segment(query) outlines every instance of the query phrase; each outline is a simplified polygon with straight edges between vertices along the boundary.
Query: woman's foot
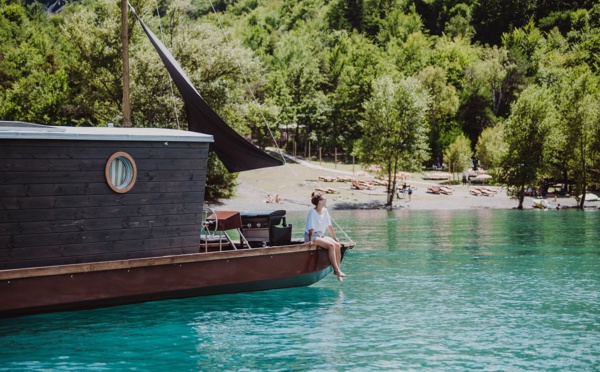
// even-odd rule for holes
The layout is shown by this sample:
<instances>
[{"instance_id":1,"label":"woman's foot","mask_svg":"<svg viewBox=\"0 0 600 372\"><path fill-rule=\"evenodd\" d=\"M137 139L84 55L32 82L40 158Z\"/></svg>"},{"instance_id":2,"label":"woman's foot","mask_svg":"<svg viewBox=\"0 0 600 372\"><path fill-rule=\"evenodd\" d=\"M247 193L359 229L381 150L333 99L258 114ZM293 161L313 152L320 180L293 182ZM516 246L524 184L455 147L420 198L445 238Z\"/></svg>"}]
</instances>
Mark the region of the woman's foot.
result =
<instances>
[{"instance_id":1,"label":"woman's foot","mask_svg":"<svg viewBox=\"0 0 600 372\"><path fill-rule=\"evenodd\" d=\"M338 281L343 282L343 277L340 275L337 276L338 280Z\"/></svg>"},{"instance_id":2,"label":"woman's foot","mask_svg":"<svg viewBox=\"0 0 600 372\"><path fill-rule=\"evenodd\" d=\"M344 273L340 271L338 272L336 272L335 275L337 275L339 277L344 277L348 276Z\"/></svg>"}]
</instances>

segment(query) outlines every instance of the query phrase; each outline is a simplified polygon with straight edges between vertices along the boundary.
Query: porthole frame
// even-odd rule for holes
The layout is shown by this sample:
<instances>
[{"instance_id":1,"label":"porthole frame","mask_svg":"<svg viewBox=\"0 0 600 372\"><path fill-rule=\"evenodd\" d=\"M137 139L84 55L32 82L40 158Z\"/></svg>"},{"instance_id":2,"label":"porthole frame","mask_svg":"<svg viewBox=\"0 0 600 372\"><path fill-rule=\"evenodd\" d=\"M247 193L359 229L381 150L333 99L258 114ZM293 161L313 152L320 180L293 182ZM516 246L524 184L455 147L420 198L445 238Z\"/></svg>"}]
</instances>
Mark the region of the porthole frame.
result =
<instances>
[{"instance_id":1,"label":"porthole frame","mask_svg":"<svg viewBox=\"0 0 600 372\"><path fill-rule=\"evenodd\" d=\"M107 184L114 192L122 194L130 191L135 184L137 177L137 166L133 158L126 152L119 151L113 154L107 161L105 168L105 176ZM116 161L123 162L125 174L123 182L118 185L117 186L113 180L111 169L113 165Z\"/></svg>"}]
</instances>

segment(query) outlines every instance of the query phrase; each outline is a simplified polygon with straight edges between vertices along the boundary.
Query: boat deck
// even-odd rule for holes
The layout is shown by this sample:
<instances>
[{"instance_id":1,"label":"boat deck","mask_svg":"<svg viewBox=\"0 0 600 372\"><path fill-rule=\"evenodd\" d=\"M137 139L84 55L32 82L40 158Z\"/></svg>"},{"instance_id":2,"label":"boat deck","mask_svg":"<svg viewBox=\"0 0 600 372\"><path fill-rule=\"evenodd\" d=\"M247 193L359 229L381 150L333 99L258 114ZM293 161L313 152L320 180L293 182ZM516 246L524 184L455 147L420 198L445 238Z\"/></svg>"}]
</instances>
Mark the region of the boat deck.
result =
<instances>
[{"instance_id":1,"label":"boat deck","mask_svg":"<svg viewBox=\"0 0 600 372\"><path fill-rule=\"evenodd\" d=\"M205 253L225 251L243 250L261 248L274 248L277 246L269 246L267 241L261 243L253 242L249 243L243 241L231 243L225 235L221 236L201 236L201 241L199 245L199 253ZM292 239L289 245L298 245L305 242L301 239Z\"/></svg>"}]
</instances>

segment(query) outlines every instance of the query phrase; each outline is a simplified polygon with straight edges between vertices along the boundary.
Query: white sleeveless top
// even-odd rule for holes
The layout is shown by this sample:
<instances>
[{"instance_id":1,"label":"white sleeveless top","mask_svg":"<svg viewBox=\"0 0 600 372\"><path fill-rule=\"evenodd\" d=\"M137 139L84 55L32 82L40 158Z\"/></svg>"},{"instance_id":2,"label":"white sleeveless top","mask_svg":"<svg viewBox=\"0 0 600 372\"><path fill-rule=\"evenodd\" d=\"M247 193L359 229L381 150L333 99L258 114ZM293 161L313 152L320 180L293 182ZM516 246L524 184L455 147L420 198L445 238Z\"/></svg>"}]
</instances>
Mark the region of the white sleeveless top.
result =
<instances>
[{"instance_id":1,"label":"white sleeveless top","mask_svg":"<svg viewBox=\"0 0 600 372\"><path fill-rule=\"evenodd\" d=\"M309 230L313 230L312 235L313 239L317 237L323 237L327 229L331 224L331 219L329 214L327 208L323 208L320 215L314 208L309 211L306 222L305 235L305 242L309 241L308 240L308 236Z\"/></svg>"}]
</instances>

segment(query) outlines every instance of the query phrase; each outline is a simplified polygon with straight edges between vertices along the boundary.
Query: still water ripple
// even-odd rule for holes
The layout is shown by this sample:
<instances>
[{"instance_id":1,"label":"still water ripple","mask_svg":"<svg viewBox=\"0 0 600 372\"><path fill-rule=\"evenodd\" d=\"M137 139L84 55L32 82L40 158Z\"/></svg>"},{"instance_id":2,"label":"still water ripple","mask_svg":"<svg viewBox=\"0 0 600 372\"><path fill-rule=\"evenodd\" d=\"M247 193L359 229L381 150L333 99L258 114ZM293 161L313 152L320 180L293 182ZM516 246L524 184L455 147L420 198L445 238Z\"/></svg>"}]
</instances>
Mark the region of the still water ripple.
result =
<instances>
[{"instance_id":1,"label":"still water ripple","mask_svg":"<svg viewBox=\"0 0 600 372\"><path fill-rule=\"evenodd\" d=\"M600 370L600 211L526 211L470 210L460 211L331 211L338 224L358 243L342 263L349 276L342 285L331 276L311 287L157 302L95 310L42 315L0 320L0 370L175 370L370 371L374 370L435 371L441 370L464 371ZM295 227L303 225L304 214L290 214L288 219Z\"/></svg>"}]
</instances>

